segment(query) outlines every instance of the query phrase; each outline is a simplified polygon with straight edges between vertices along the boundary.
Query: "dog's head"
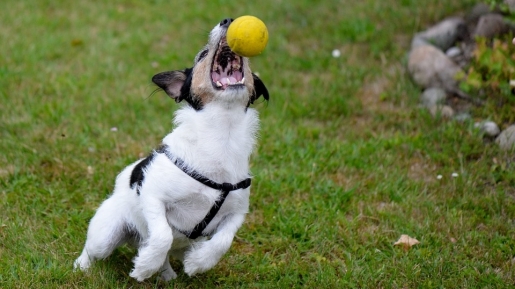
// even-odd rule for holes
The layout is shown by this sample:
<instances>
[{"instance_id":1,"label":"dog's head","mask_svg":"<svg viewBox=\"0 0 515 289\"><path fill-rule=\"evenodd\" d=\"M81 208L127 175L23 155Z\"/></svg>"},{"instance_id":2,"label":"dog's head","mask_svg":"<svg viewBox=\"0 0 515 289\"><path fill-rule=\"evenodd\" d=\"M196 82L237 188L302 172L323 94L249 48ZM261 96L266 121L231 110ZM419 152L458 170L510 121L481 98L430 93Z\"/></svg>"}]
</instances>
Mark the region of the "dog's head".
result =
<instances>
[{"instance_id":1,"label":"dog's head","mask_svg":"<svg viewBox=\"0 0 515 289\"><path fill-rule=\"evenodd\" d=\"M182 70L163 72L156 75L152 78L153 82L177 102L185 100L195 109L200 110L209 102L223 102L240 103L247 107L262 95L267 101L269 97L268 91L260 78L251 71L248 58L240 56L231 51L226 41L226 32L233 19L224 19L210 32L208 44L196 55L193 67Z\"/></svg>"}]
</instances>

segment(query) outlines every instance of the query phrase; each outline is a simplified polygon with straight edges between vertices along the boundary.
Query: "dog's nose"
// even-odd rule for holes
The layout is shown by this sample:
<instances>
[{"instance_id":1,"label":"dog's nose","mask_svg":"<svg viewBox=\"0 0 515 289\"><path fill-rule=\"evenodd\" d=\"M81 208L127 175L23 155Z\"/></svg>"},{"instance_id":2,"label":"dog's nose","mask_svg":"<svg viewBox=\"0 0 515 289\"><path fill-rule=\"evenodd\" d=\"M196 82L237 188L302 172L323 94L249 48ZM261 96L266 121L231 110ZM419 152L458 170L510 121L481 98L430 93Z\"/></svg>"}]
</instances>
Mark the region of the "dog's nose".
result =
<instances>
[{"instance_id":1,"label":"dog's nose","mask_svg":"<svg viewBox=\"0 0 515 289\"><path fill-rule=\"evenodd\" d=\"M226 28L228 28L231 23L232 23L234 19L230 18L225 18L227 19L223 19L220 23L220 26Z\"/></svg>"}]
</instances>

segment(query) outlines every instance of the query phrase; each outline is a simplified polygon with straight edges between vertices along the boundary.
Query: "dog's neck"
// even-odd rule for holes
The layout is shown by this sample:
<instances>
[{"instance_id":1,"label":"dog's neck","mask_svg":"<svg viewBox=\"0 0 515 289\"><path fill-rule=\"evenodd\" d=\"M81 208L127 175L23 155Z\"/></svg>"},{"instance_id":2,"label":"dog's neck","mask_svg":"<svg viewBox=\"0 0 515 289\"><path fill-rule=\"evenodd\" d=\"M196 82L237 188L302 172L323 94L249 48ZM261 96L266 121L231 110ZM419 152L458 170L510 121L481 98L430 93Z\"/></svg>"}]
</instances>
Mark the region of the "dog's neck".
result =
<instances>
[{"instance_id":1,"label":"dog's neck","mask_svg":"<svg viewBox=\"0 0 515 289\"><path fill-rule=\"evenodd\" d=\"M176 112L175 121L176 129L164 138L163 143L169 146L171 153L182 159L188 166L216 182L238 182L247 177L249 166L249 158L254 146L259 122L257 112L250 108L246 109L242 106L232 107L218 103L209 103L202 110L197 111L189 107L183 107Z\"/></svg>"}]
</instances>

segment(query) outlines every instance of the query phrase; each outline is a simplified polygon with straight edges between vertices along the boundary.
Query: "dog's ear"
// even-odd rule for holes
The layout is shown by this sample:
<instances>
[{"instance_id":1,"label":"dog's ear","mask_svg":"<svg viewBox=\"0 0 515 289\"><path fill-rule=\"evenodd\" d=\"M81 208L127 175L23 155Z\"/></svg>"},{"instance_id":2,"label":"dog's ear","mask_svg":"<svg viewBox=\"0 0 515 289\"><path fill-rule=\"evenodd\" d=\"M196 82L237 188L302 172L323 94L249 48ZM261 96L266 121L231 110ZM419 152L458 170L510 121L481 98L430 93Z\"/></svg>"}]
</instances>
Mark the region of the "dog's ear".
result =
<instances>
[{"instance_id":1,"label":"dog's ear","mask_svg":"<svg viewBox=\"0 0 515 289\"><path fill-rule=\"evenodd\" d=\"M183 93L184 91L183 86L187 81L191 73L191 69L184 69L186 70L169 71L160 73L153 76L152 81L160 88L164 91L173 99L177 102L179 102L184 98Z\"/></svg>"},{"instance_id":2,"label":"dog's ear","mask_svg":"<svg viewBox=\"0 0 515 289\"><path fill-rule=\"evenodd\" d=\"M265 100L269 101L269 94L267 88L259 77L253 73L252 74L254 82L254 92L251 96L250 100L250 104L251 104L261 96L263 96Z\"/></svg>"}]
</instances>

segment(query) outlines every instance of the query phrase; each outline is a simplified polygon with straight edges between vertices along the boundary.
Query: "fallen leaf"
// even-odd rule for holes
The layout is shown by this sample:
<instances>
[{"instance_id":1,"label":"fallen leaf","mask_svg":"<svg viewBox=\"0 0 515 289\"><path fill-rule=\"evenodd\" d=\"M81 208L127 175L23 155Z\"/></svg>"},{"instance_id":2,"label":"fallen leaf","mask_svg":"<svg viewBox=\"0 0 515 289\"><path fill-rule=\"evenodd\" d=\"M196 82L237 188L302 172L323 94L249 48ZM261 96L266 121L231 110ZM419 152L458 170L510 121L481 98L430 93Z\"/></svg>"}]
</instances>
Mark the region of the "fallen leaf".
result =
<instances>
[{"instance_id":1,"label":"fallen leaf","mask_svg":"<svg viewBox=\"0 0 515 289\"><path fill-rule=\"evenodd\" d=\"M403 249L408 250L413 246L420 243L418 240L407 235L403 234L399 239L398 241L394 243L394 246L401 246Z\"/></svg>"}]
</instances>

